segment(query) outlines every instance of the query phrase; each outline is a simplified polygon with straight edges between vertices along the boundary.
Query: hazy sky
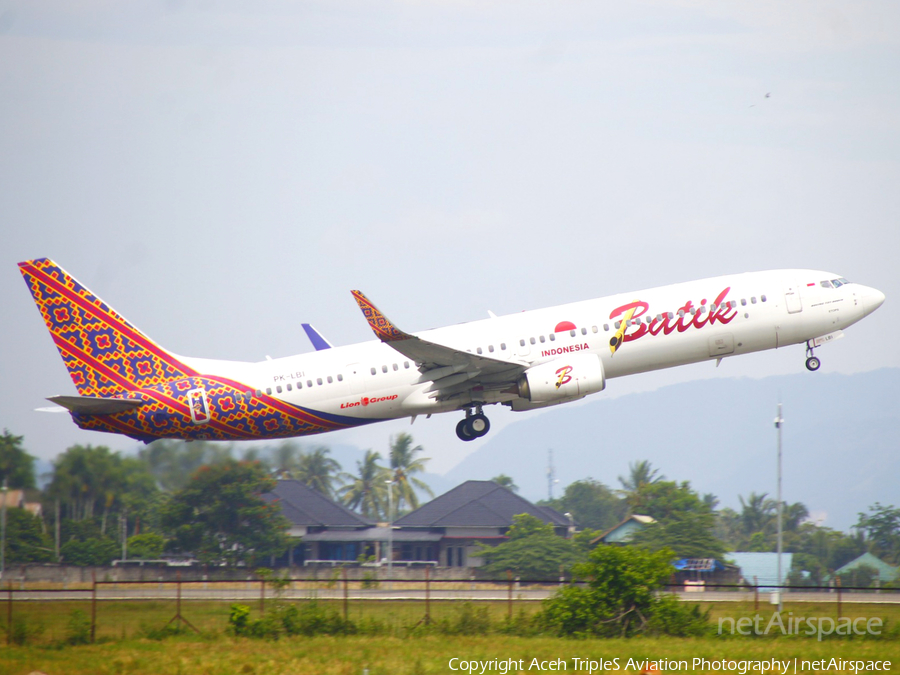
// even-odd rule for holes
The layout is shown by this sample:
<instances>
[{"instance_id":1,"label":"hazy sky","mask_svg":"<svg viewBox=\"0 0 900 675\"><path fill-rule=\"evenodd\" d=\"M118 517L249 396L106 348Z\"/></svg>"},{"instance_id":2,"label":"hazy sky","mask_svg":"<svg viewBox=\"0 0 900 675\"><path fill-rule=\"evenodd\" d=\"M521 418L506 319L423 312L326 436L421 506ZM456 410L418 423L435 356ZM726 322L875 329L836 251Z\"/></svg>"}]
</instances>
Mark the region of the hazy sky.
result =
<instances>
[{"instance_id":1,"label":"hazy sky","mask_svg":"<svg viewBox=\"0 0 900 675\"><path fill-rule=\"evenodd\" d=\"M4 319L0 342L0 426L24 435L30 452L49 459L75 442L134 448L126 438L79 431L66 416L36 413L46 395L75 392L14 263L49 255L158 342L178 354L257 361L310 350L299 323L311 322L338 345L372 338L349 292L360 287L403 329L414 331L476 318L732 272L797 266L828 270L885 291L888 300L880 311L819 352L824 371L857 372L900 363L893 339L900 331L893 304L900 295L900 5L895 2L509 2L45 2L0 0L0 293ZM609 382L605 397L685 379L798 372L803 369L803 349L792 349ZM445 471L480 444L455 439L455 414L417 421L411 432L429 450L432 470ZM389 435L409 426L401 421L310 439L385 449ZM496 429L516 421L517 415L495 406L490 411Z\"/></svg>"}]
</instances>

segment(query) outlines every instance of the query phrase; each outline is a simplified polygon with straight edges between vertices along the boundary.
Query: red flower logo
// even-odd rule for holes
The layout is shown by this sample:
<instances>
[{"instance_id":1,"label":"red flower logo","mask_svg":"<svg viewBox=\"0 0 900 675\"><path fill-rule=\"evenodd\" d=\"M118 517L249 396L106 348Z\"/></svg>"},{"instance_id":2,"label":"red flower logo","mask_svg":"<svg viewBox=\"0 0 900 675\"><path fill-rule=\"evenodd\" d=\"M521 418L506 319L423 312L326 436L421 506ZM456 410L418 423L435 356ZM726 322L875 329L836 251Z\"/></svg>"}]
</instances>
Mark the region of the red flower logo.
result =
<instances>
[{"instance_id":1,"label":"red flower logo","mask_svg":"<svg viewBox=\"0 0 900 675\"><path fill-rule=\"evenodd\" d=\"M219 405L222 411L228 411L234 409L234 403L232 398L228 397L224 397L219 401Z\"/></svg>"},{"instance_id":2,"label":"red flower logo","mask_svg":"<svg viewBox=\"0 0 900 675\"><path fill-rule=\"evenodd\" d=\"M59 308L54 311L55 320L59 323L69 322L70 318L69 314L66 308Z\"/></svg>"},{"instance_id":3,"label":"red flower logo","mask_svg":"<svg viewBox=\"0 0 900 675\"><path fill-rule=\"evenodd\" d=\"M73 382L76 386L84 384L85 381L83 373L79 372L74 372L71 374Z\"/></svg>"},{"instance_id":4,"label":"red flower logo","mask_svg":"<svg viewBox=\"0 0 900 675\"><path fill-rule=\"evenodd\" d=\"M102 349L106 349L110 348L111 344L109 336L105 335L101 335L96 338L96 344L98 348Z\"/></svg>"},{"instance_id":5,"label":"red flower logo","mask_svg":"<svg viewBox=\"0 0 900 675\"><path fill-rule=\"evenodd\" d=\"M267 430L272 431L276 430L278 427L278 421L273 419L264 420L264 424Z\"/></svg>"},{"instance_id":6,"label":"red flower logo","mask_svg":"<svg viewBox=\"0 0 900 675\"><path fill-rule=\"evenodd\" d=\"M143 361L137 363L137 370L139 374L145 376L149 376L152 372L152 368L149 362Z\"/></svg>"}]
</instances>

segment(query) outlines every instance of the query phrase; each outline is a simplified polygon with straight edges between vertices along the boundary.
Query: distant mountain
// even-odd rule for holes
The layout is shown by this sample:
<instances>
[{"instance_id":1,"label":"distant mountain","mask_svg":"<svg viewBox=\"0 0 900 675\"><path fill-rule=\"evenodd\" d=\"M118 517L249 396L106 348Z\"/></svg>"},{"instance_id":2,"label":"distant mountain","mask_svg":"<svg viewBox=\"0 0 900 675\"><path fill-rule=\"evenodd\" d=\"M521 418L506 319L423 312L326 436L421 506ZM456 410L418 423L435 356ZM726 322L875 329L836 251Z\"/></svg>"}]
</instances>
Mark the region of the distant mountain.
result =
<instances>
[{"instance_id":1,"label":"distant mountain","mask_svg":"<svg viewBox=\"0 0 900 675\"><path fill-rule=\"evenodd\" d=\"M814 518L831 527L847 529L857 521L857 514L876 501L900 506L900 369L885 369L852 375L808 373L759 379L738 378L695 381L613 399L598 398L580 406L563 406L509 425L444 476L451 486L468 479L488 479L502 472L511 476L520 487L520 494L532 500L547 498L548 448L553 450L556 475L555 497L572 481L592 477L618 489L618 477L628 474L629 462L647 459L670 480L688 480L700 493L713 492L724 506L739 507L738 495L766 492L774 498L776 491L776 435L773 423L779 399L783 404L783 487L785 502L804 502Z\"/></svg>"}]
</instances>

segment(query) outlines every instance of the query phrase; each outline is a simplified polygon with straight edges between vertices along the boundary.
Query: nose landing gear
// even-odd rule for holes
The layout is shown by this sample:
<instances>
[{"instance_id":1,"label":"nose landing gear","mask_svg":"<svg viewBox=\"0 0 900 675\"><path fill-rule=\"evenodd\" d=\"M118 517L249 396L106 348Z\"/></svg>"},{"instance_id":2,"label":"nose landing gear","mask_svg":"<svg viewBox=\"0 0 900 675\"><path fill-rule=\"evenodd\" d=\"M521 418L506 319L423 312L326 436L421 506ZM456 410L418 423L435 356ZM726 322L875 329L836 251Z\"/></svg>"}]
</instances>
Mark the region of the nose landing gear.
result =
<instances>
[{"instance_id":1,"label":"nose landing gear","mask_svg":"<svg viewBox=\"0 0 900 675\"><path fill-rule=\"evenodd\" d=\"M475 414L472 414L471 408L466 410L466 417L457 424L456 431L458 437L464 441L471 441L487 434L490 429L490 423L487 417L482 413L481 406L477 406Z\"/></svg>"},{"instance_id":2,"label":"nose landing gear","mask_svg":"<svg viewBox=\"0 0 900 675\"><path fill-rule=\"evenodd\" d=\"M807 358L805 364L807 369L810 371L815 371L819 369L821 365L820 359L812 354L814 349L811 345L809 340L807 342L806 354Z\"/></svg>"}]
</instances>

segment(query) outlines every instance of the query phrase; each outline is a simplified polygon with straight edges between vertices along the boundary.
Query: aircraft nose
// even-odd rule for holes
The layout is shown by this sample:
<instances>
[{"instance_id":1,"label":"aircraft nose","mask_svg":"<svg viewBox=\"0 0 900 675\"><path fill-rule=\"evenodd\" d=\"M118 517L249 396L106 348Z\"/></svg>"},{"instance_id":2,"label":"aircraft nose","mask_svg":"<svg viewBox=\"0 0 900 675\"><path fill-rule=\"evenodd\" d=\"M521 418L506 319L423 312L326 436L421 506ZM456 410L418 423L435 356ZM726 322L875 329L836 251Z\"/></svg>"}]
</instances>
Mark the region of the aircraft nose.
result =
<instances>
[{"instance_id":1,"label":"aircraft nose","mask_svg":"<svg viewBox=\"0 0 900 675\"><path fill-rule=\"evenodd\" d=\"M863 304L867 315L873 312L881 306L886 298L883 292L873 288L867 288L863 298Z\"/></svg>"}]
</instances>

